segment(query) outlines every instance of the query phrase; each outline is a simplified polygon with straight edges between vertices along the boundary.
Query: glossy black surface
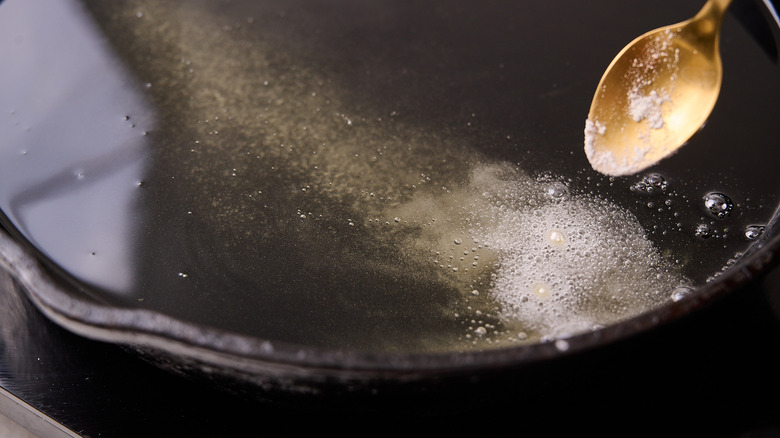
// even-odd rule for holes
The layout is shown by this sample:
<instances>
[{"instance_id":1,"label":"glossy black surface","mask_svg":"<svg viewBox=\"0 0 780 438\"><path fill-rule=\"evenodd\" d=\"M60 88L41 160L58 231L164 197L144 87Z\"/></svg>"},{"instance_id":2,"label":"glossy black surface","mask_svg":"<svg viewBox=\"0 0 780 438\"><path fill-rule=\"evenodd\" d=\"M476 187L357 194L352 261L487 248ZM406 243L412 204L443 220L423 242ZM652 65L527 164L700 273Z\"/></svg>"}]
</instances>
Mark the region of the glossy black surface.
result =
<instances>
[{"instance_id":1,"label":"glossy black surface","mask_svg":"<svg viewBox=\"0 0 780 438\"><path fill-rule=\"evenodd\" d=\"M777 204L779 188L772 174L774 163L761 157L776 152L778 67L731 16L725 23L722 46L726 72L722 96L707 126L676 157L657 166L674 188L673 207L655 212L663 200L630 195L631 177L611 182L590 170L582 152L582 129L594 84L616 51L639 32L693 15L698 2L655 5L608 1L598 5L537 3L516 5L385 2L379 7L348 1L324 7L299 2L162 2L116 3L100 1L46 3L6 1L0 11L7 34L4 101L0 202L8 225L75 284L74 297L98 299L120 307L155 310L182 320L279 342L374 351L413 351L462 348L466 322L477 317L459 277L432 263L432 249L407 245L428 226L420 223L388 232L372 214L391 224L395 207L414 208L414 201L460 186L476 162L516 163L530 173L552 172L570 181L572 191L597 192L632 212L658 246L680 252L685 267L698 284L748 244L741 231L748 224L765 222ZM698 221L709 219L698 200L713 189L728 194L738 208L728 220L712 221L719 239L700 240L692 233ZM429 348L427 338L442 344Z\"/></svg>"}]
</instances>

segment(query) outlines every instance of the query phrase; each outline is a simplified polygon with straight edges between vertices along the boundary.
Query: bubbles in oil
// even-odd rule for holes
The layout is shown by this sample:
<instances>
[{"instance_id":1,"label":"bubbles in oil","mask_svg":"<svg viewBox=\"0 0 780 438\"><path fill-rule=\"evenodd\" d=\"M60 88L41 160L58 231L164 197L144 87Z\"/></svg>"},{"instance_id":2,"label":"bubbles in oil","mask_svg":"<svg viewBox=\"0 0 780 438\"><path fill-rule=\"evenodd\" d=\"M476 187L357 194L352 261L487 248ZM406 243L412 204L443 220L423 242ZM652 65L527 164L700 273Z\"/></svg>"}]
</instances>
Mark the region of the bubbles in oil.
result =
<instances>
[{"instance_id":1,"label":"bubbles in oil","mask_svg":"<svg viewBox=\"0 0 780 438\"><path fill-rule=\"evenodd\" d=\"M671 295L671 300L675 302L681 301L686 297L690 295L694 292L694 288L687 286L679 286L674 289Z\"/></svg>"},{"instance_id":2,"label":"bubbles in oil","mask_svg":"<svg viewBox=\"0 0 780 438\"><path fill-rule=\"evenodd\" d=\"M562 182L556 181L549 183L545 193L547 198L551 200L556 202L568 200L569 196L569 188Z\"/></svg>"},{"instance_id":3,"label":"bubbles in oil","mask_svg":"<svg viewBox=\"0 0 780 438\"><path fill-rule=\"evenodd\" d=\"M550 244L554 246L560 247L566 244L566 236L560 231L555 229L551 229L546 233L547 239Z\"/></svg>"},{"instance_id":4,"label":"bubbles in oil","mask_svg":"<svg viewBox=\"0 0 780 438\"><path fill-rule=\"evenodd\" d=\"M744 236L749 240L755 240L762 236L766 226L760 225L750 225L745 228Z\"/></svg>"},{"instance_id":5,"label":"bubbles in oil","mask_svg":"<svg viewBox=\"0 0 780 438\"><path fill-rule=\"evenodd\" d=\"M640 180L631 185L630 189L632 192L651 195L665 193L668 189L669 185L665 178L660 174L656 173L652 173L645 176Z\"/></svg>"},{"instance_id":6,"label":"bubbles in oil","mask_svg":"<svg viewBox=\"0 0 780 438\"><path fill-rule=\"evenodd\" d=\"M709 225L705 224L700 224L696 226L695 232L695 236L705 239L711 237L713 231Z\"/></svg>"},{"instance_id":7,"label":"bubbles in oil","mask_svg":"<svg viewBox=\"0 0 780 438\"><path fill-rule=\"evenodd\" d=\"M662 258L632 214L596 196L574 193L562 182L549 177L532 179L506 165L482 165L473 169L468 191L451 193L466 209L467 236L478 245L472 252L449 248L453 255L448 264L441 263L444 254L440 251L436 261L449 272L457 272L459 280L466 281L470 291L475 286L487 292L469 296L469 306L483 306L483 319L491 316L497 319L496 330L482 335L482 340L496 340L504 334L505 339L520 342L517 332L524 333L523 342L551 340L608 325L647 310L668 300L675 287L685 281L673 265ZM659 193L667 187L659 177L648 181ZM473 258L481 263L469 266ZM452 271L458 265L464 269Z\"/></svg>"},{"instance_id":8,"label":"bubbles in oil","mask_svg":"<svg viewBox=\"0 0 780 438\"><path fill-rule=\"evenodd\" d=\"M546 299L550 297L551 293L550 287L542 283L537 283L532 286L531 290L534 296L542 299Z\"/></svg>"},{"instance_id":9,"label":"bubbles in oil","mask_svg":"<svg viewBox=\"0 0 780 438\"><path fill-rule=\"evenodd\" d=\"M673 187L665 176L658 173L648 173L629 185L630 192L637 195L635 201L638 207L645 207L635 210L643 215L641 221L651 237L664 247L667 253L677 252L687 255L677 257L678 262L699 281L704 281L713 271L722 268L714 261L715 253L721 254L724 260L729 256L723 252L733 245L757 239L761 232L760 225L740 224L734 220L746 216L748 205L735 204L730 196L720 191L706 191L691 196L685 182L678 187ZM698 267L688 263L697 251L705 251L712 262L707 269L702 265ZM743 230L744 238L736 239L741 233L734 230ZM745 198L746 203L751 198ZM738 208L740 214L735 214Z\"/></svg>"},{"instance_id":10,"label":"bubbles in oil","mask_svg":"<svg viewBox=\"0 0 780 438\"><path fill-rule=\"evenodd\" d=\"M474 252L453 249L451 258L438 257L437 263L481 291L469 303L486 310L482 318L492 315L496 320L495 329L482 334L480 340L494 342L501 337L518 342L516 332L524 333L528 342L559 339L570 334L602 327L651 309L665 302L679 301L694 293L696 281L705 281L711 270L694 281L684 275L691 256L679 255L674 248L661 250L656 246L659 239L690 247L690 238L695 236L700 245L728 245L735 224L719 220L733 215L735 206L730 197L720 192L708 193L703 206L715 217L700 217L702 204L699 196L688 196L658 172L644 175L627 187L637 196L636 203L650 225L643 228L633 214L587 191L574 192L565 181L548 174L530 180L518 170L508 170L502 165L482 165L473 169L469 187L481 195L476 199L466 197L461 204L470 212L468 233L462 238L463 244L469 239L480 243ZM759 225L744 228L747 239L754 239L760 232ZM485 273L491 276L486 284L482 279ZM455 198L463 194L453 190Z\"/></svg>"},{"instance_id":11,"label":"bubbles in oil","mask_svg":"<svg viewBox=\"0 0 780 438\"><path fill-rule=\"evenodd\" d=\"M707 194L703 197L704 205L707 211L714 216L718 218L724 218L730 215L734 207L733 203L729 197L724 194L716 192L712 192Z\"/></svg>"},{"instance_id":12,"label":"bubbles in oil","mask_svg":"<svg viewBox=\"0 0 780 438\"><path fill-rule=\"evenodd\" d=\"M562 352L563 352L567 351L570 347L569 342L563 339L559 339L555 341L555 345L558 350Z\"/></svg>"},{"instance_id":13,"label":"bubbles in oil","mask_svg":"<svg viewBox=\"0 0 780 438\"><path fill-rule=\"evenodd\" d=\"M411 134L399 141L388 140L407 130L396 110L384 112L395 119L393 128L357 114L344 115L336 86L311 86L330 82L300 66L270 81L256 74L272 75L272 67L288 59L265 58L257 40L219 40L220 44L205 44L212 21L196 16L181 23L207 23L203 27L183 24L183 33L192 37L180 42L185 67L170 80L144 83L149 92L162 92L168 82L182 85L193 94L182 106L199 120L191 129L195 138L208 139L196 151L205 157L196 164L195 186L203 189L204 215L214 219L215 227L225 235L254 236L289 230L263 226L277 223L268 212L275 207L297 215L290 237L311 237L313 255L331 234L361 255L379 253L386 248L403 253L410 266L430 265L462 295L456 314L469 341L494 342L503 336L516 342L534 342L600 327L643 312L665 301L681 299L693 289L679 286L685 279L646 236L655 229L644 230L632 213L603 199L577 192L561 179L552 175L533 178L507 164L453 165L464 153L475 154L472 145L463 146L453 139ZM652 172L629 186L631 192L642 196L641 208L657 214L677 207L666 177ZM389 271L395 280L406 275L416 276L424 287L440 279L423 278L431 271L400 274L385 258L349 257L352 271ZM715 200L706 208L719 218L728 215L733 205ZM229 182L207 171L209 162L227 163ZM276 183L276 187L296 187L277 203L264 187ZM242 63L213 62L228 54L248 54ZM161 13L146 10L138 26L149 26ZM153 27L137 34L149 36L151 48L161 47ZM347 264L323 256L322 271ZM262 197L262 208L235 194L253 192L252 201ZM702 224L700 238L716 234L709 224ZM247 154L229 154L245 141ZM206 45L220 47L218 54L200 51ZM124 122L134 129L136 117L124 116ZM568 349L568 342L559 339L555 345L561 350ZM407 314L424 319L432 315L412 311ZM256 242L248 237L239 243L250 247ZM686 223L684 230L689 238L693 223ZM400 245L396 239L408 234L409 240ZM452 182L468 179L461 188ZM178 272L179 278L190 278L187 272ZM393 302L408 307L408 299ZM425 186L436 184L436 190L426 191ZM242 132L231 137L228 128ZM757 232L745 230L748 239ZM235 90L257 90L251 94ZM698 202L690 209L700 211ZM406 174L398 169L415 169ZM214 200L213 193L225 195Z\"/></svg>"}]
</instances>

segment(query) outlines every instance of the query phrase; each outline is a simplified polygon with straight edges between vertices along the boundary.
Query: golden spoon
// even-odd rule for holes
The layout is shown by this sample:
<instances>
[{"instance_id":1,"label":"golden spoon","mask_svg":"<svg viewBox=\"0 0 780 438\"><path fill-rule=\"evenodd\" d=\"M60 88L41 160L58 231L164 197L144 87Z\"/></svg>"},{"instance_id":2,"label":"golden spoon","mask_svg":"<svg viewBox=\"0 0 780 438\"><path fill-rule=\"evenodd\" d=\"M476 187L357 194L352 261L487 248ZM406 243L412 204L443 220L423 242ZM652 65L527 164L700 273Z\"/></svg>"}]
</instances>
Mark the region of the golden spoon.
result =
<instances>
[{"instance_id":1,"label":"golden spoon","mask_svg":"<svg viewBox=\"0 0 780 438\"><path fill-rule=\"evenodd\" d=\"M645 169L673 153L700 129L712 110L718 97L722 78L722 69L719 51L719 36L723 15L731 0L709 0L694 18L683 22L651 31L634 40L616 56L602 77L592 101L585 129L585 152L593 168L602 173L613 176L633 174Z\"/></svg>"}]
</instances>

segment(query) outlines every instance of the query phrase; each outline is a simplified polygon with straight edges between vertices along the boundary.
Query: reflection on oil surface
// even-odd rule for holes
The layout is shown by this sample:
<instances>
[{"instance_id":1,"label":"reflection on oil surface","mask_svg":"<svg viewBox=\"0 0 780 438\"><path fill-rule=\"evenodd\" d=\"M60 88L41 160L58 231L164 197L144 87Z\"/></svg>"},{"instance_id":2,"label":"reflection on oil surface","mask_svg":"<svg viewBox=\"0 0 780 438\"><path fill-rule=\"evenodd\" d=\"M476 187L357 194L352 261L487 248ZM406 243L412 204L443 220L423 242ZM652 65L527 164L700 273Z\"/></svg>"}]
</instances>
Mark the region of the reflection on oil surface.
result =
<instances>
[{"instance_id":1,"label":"reflection on oil surface","mask_svg":"<svg viewBox=\"0 0 780 438\"><path fill-rule=\"evenodd\" d=\"M1 144L0 151L0 195L3 211L28 240L72 275L99 287L122 295L134 287L132 252L137 228L135 210L137 186L143 174L148 145L143 131L150 128L152 110L91 21L74 2L34 2L4 2L0 22L4 40L0 48L0 58L4 60L0 72L2 112L0 119ZM139 120L130 122L126 116L130 112L143 115Z\"/></svg>"},{"instance_id":2,"label":"reflection on oil surface","mask_svg":"<svg viewBox=\"0 0 780 438\"><path fill-rule=\"evenodd\" d=\"M777 187L749 179L762 172L761 163L712 172L711 157L686 158L735 133L721 121L754 103L753 124L772 117L778 92L777 67L751 52L750 40L731 27L738 51L755 60L754 81L767 84L761 94L746 95L726 84L714 121L678 156L652 174L610 180L590 171L581 150L581 121L600 69L623 40L619 33L636 34L636 25L604 33L599 22L583 23L584 6L471 4L343 1L325 4L307 1L84 1L8 0L0 6L0 56L14 60L0 67L1 130L12 133L0 139L0 205L10 222L49 259L110 304L157 310L178 318L276 341L374 351L444 351L491 347L558 337L621 320L663 303L707 279L748 243L741 230L766 220L777 202ZM726 217L709 216L702 197L716 190L730 195L734 213ZM575 35L553 34L545 25L563 10L568 27L595 39L586 47ZM651 8L662 23L674 11L684 17L699 5L673 5ZM756 150L770 150L772 132L749 131ZM627 13L622 2L605 2L606 15ZM715 231L706 239L694 232L703 222ZM701 176L685 168L707 168Z\"/></svg>"}]
</instances>

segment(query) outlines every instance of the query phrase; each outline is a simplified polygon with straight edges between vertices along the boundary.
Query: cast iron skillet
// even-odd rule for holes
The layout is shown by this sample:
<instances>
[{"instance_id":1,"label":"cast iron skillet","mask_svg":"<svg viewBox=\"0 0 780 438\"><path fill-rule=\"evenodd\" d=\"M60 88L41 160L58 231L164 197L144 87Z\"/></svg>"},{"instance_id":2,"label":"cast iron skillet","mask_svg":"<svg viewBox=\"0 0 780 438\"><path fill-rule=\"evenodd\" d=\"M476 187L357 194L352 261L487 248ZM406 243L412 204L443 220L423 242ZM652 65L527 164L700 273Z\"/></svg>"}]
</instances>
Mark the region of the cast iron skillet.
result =
<instances>
[{"instance_id":1,"label":"cast iron skillet","mask_svg":"<svg viewBox=\"0 0 780 438\"><path fill-rule=\"evenodd\" d=\"M13 210L14 204L5 202L3 220L8 233L0 233L0 254L3 267L17 278L39 309L55 322L85 337L122 344L160 366L209 380L262 398L305 396L336 393L363 395L435 387L439 382L466 381L496 370L521 369L601 347L668 324L726 296L776 265L780 256L780 212L772 212L778 190L763 159L751 154L746 160L760 158L755 163L729 163L734 139L746 140L756 145L772 145L777 134L775 126L744 126L729 130L723 127L739 112L749 113L744 120L762 120L743 95L745 89L766 85L770 97L777 94L777 83L744 85L746 75L735 72L735 64L749 64L756 52L749 37L734 36L741 28L728 22L724 30L725 92L709 125L678 155L658 169L667 176L705 169L713 174L692 192L729 186L729 182L715 183L725 175L769 185L761 209L769 215L763 235L749 246L736 263L686 297L620 323L555 341L485 350L429 353L400 353L303 345L264 339L133 305L120 305L101 296L100 288L73 275L37 243L45 240L29 232L29 225ZM488 113L489 125L477 134L493 142L507 134L494 128L522 116L525 120L511 128L525 133L527 143L548 139L561 147L541 153L540 164L562 154L576 157L563 166L576 175L584 160L580 154L582 121L592 86L614 51L641 31L667 22L625 25L604 39L620 38L610 46L583 53L581 47L574 51L557 53L572 43L572 35L549 41L534 59L499 74L479 70L495 60L483 46L466 44L477 35L492 43L502 40L501 30L512 29L522 35L546 36L537 29L521 31L513 27L517 23L498 21L495 32L479 32L459 27L464 23L488 30L500 6L482 6L480 15L466 7L455 12L439 4L425 6L429 16L408 5L376 16L360 7L351 20L365 20L380 29L376 32L355 25L358 42L344 50L368 59L353 70L326 56L316 60L323 69L356 85L356 94L377 93L380 99L392 99L394 82L372 72L383 84L392 86L389 93L375 88L354 70L405 65L391 47L375 59L365 54L389 40L399 42L398 26L414 32L402 33L413 54L439 53L438 65L419 67L431 61L410 62L419 88L447 84L430 89L435 98L430 102L406 102L402 97L393 103L415 117L422 117L436 105L443 106L444 119L468 120L467 127L446 126L458 135L476 137L471 129L472 110ZM537 118L561 117L556 124L548 126L523 111L509 111L515 104L511 92L506 101L479 102L478 95L498 96L501 87L490 85L490 80L505 82L523 71L531 78L548 78L547 88L539 94ZM292 32L313 28L312 35L299 36L307 43L318 40L317 23L306 21L320 15L333 20L328 11L300 12L313 6L302 0L277 15L301 18L300 28L292 27ZM513 154L526 152L516 147L485 147L483 152L495 159L512 159ZM524 22L525 26L556 9L554 5L518 7L532 18ZM608 21L627 13L619 5L607 4L592 19ZM87 1L97 24L117 19L110 7L102 9ZM154 137L157 122L164 126L172 121L139 118L137 124ZM130 102L125 122L131 123L144 102ZM153 78L154 66L134 66L136 76ZM122 155L134 164L139 153L131 143ZM514 53L515 40L497 49L502 56ZM682 20L699 5L678 6ZM557 76L561 69L581 69L587 72ZM47 190L39 187L23 194L34 198ZM346 42L327 34L324 40L335 45ZM401 26L392 19L420 17ZM717 151L701 157L702 144ZM777 30L770 31L770 48L777 40ZM109 162L104 173L121 172ZM10 8L8 0L0 8L0 16ZM464 99L464 109L448 107ZM152 79L144 87L154 89L159 83ZM569 23L581 22L572 10ZM151 95L155 105L162 105L160 96ZM136 18L141 20L148 11L138 10ZM599 178L586 172L583 181ZM55 175L54 185L67 176ZM474 86L475 77L487 82ZM446 17L440 21L425 21L433 17ZM68 234L68 223L58 233ZM122 38L109 41L119 47ZM279 6L271 2L265 12ZM451 71L459 69L466 72L461 76ZM122 56L132 61L133 52ZM465 32L462 39L453 29ZM110 106L96 112L111 112ZM768 107L776 116L777 106ZM275 29L286 38L286 30ZM447 92L457 95L448 101ZM717 165L727 163L725 172ZM138 181L148 186L152 181Z\"/></svg>"}]
</instances>

